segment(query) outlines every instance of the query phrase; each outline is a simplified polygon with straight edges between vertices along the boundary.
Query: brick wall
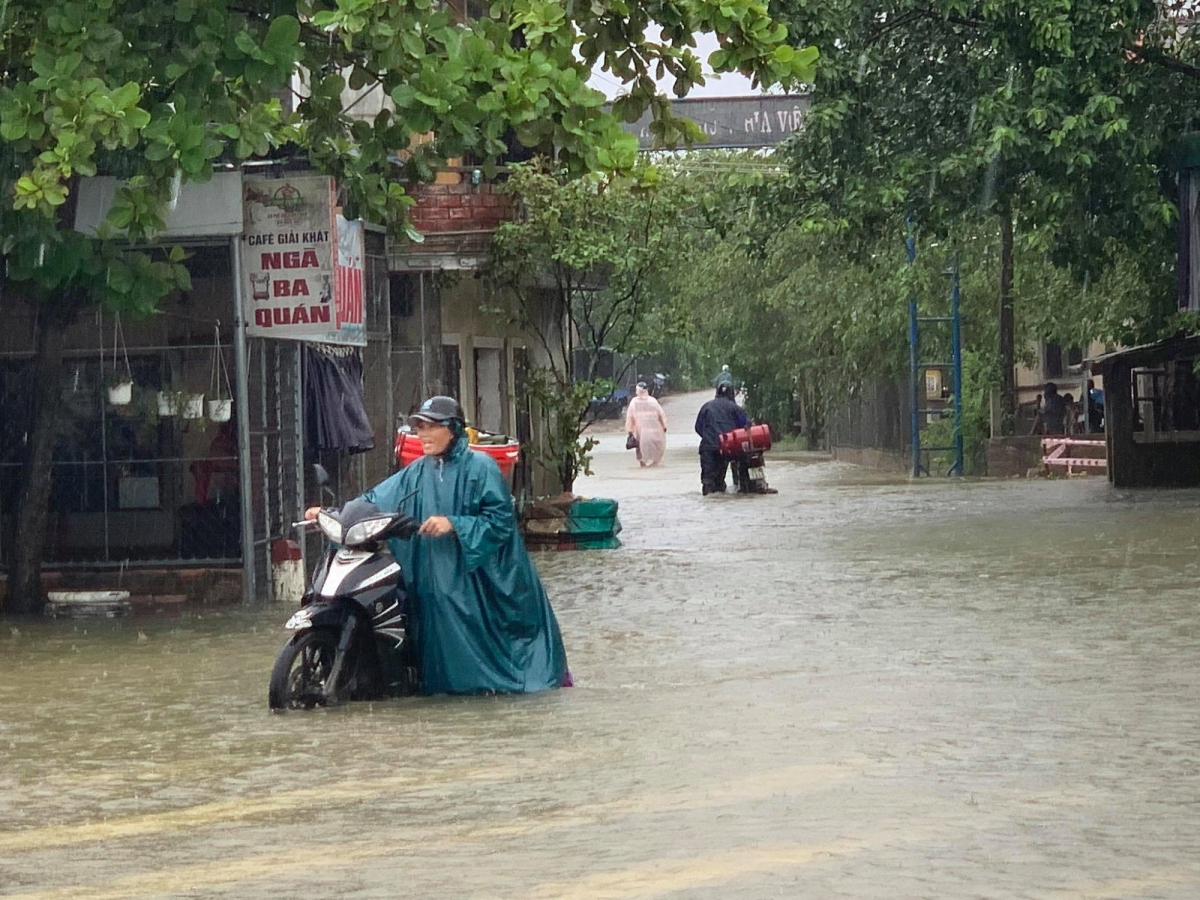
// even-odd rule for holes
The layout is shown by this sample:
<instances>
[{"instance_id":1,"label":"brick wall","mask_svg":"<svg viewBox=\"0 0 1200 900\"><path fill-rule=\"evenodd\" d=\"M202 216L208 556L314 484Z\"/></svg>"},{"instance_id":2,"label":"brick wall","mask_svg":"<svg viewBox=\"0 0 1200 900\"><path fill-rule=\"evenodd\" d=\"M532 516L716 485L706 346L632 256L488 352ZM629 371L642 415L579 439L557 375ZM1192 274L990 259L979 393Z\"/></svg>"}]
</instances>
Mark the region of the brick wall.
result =
<instances>
[{"instance_id":1,"label":"brick wall","mask_svg":"<svg viewBox=\"0 0 1200 900\"><path fill-rule=\"evenodd\" d=\"M409 218L413 226L424 235L435 235L440 232L493 230L511 215L512 201L494 185L486 183L476 186L464 182L460 183L420 185L410 190L417 202L409 211Z\"/></svg>"},{"instance_id":2,"label":"brick wall","mask_svg":"<svg viewBox=\"0 0 1200 900\"><path fill-rule=\"evenodd\" d=\"M1033 469L1041 470L1042 466L1041 436L1036 435L1023 435L989 439L987 450L987 473L989 477L1009 478L1019 476L1024 477Z\"/></svg>"}]
</instances>

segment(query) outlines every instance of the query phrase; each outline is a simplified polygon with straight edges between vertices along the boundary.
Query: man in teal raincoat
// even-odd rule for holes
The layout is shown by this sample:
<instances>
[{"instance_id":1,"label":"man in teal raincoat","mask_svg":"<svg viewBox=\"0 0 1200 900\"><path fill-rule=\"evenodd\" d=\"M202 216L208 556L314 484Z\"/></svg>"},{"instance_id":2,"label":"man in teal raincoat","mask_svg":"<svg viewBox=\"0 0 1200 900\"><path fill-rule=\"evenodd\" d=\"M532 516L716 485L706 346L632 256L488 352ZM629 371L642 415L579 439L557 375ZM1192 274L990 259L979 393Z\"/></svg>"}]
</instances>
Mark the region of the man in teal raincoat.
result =
<instances>
[{"instance_id":1,"label":"man in teal raincoat","mask_svg":"<svg viewBox=\"0 0 1200 900\"><path fill-rule=\"evenodd\" d=\"M566 657L559 627L543 587L517 529L511 495L495 460L469 449L461 406L453 398L438 396L425 401L409 420L426 454L363 495L382 509L406 512L422 523L415 538L390 543L416 597L416 646L421 660L421 681L423 693L534 692L569 684Z\"/></svg>"}]
</instances>

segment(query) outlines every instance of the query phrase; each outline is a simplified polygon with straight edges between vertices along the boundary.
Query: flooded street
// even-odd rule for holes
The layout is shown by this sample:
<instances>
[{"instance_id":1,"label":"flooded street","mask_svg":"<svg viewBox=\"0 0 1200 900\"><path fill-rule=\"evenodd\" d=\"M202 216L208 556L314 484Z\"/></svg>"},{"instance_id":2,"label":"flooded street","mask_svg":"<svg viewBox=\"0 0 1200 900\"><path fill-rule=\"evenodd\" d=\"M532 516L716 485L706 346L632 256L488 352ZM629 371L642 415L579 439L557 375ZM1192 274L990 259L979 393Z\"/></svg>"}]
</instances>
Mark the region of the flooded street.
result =
<instances>
[{"instance_id":1,"label":"flooded street","mask_svg":"<svg viewBox=\"0 0 1200 900\"><path fill-rule=\"evenodd\" d=\"M696 397L670 400L669 450L662 469L639 470L620 433L602 433L593 475L576 492L620 499L623 549L537 555L561 624L577 687L532 697L401 700L274 716L267 712L266 685L289 609L195 611L182 618L79 622L0 620L0 897L95 900L166 897L525 898L1188 898L1200 896L1200 538L1197 491L1120 493L1100 478L1051 481L909 481L815 458L767 459L774 496L701 498L692 422Z\"/></svg>"}]
</instances>

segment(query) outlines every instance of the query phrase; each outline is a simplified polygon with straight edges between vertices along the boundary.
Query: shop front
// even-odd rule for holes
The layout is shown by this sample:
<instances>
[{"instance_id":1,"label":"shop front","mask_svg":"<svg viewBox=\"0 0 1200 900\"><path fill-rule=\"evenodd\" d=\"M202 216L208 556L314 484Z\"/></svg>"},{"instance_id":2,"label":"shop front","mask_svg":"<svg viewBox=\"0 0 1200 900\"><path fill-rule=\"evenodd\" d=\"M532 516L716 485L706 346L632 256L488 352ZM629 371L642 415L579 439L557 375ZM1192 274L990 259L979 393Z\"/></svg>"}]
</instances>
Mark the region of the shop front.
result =
<instances>
[{"instance_id":1,"label":"shop front","mask_svg":"<svg viewBox=\"0 0 1200 900\"><path fill-rule=\"evenodd\" d=\"M153 316L139 320L98 309L70 329L44 568L90 575L94 587L106 587L131 572L212 569L239 570L243 602L270 602L272 547L296 536L291 526L305 506L305 463L324 453L347 453L373 445L362 397L362 347L367 343L364 308L386 295L386 277L364 278L363 227L341 220L342 253L339 261L338 226L332 183L326 177L264 170L219 172L207 185L185 185L168 216L162 246L184 246L192 287L167 297ZM0 335L0 566L8 566L24 448L19 431L37 325L36 309L7 299L0 302L6 326ZM116 182L101 177L84 183L79 198L76 230L94 234L112 202ZM329 395L330 370L359 372L356 387ZM359 431L347 437L347 416ZM336 406L333 427L325 410Z\"/></svg>"}]
</instances>

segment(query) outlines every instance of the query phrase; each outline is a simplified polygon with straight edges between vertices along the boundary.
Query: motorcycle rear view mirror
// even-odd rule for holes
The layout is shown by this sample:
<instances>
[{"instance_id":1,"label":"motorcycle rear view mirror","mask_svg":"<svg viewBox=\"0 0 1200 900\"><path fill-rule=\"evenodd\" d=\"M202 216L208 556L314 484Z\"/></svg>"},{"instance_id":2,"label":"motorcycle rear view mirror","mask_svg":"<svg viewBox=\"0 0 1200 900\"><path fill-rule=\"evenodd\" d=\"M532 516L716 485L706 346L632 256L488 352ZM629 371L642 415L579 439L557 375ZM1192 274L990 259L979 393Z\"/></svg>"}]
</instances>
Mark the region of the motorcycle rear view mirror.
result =
<instances>
[{"instance_id":1,"label":"motorcycle rear view mirror","mask_svg":"<svg viewBox=\"0 0 1200 900\"><path fill-rule=\"evenodd\" d=\"M312 466L314 477L318 485L322 488L323 492L332 499L336 500L336 496L333 490L329 486L331 480L328 472L321 464L317 463Z\"/></svg>"}]
</instances>

